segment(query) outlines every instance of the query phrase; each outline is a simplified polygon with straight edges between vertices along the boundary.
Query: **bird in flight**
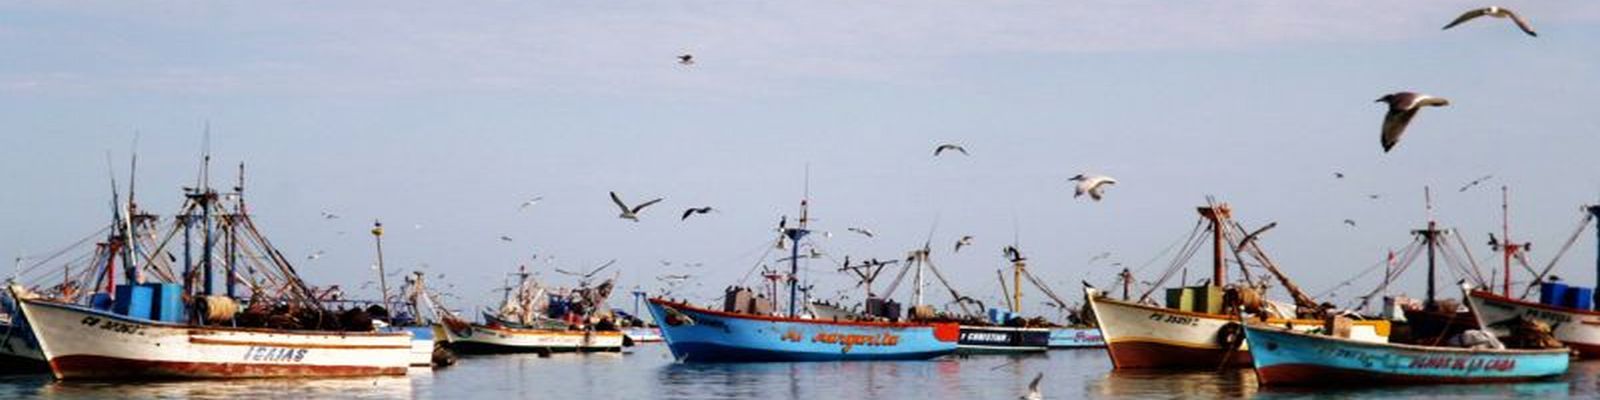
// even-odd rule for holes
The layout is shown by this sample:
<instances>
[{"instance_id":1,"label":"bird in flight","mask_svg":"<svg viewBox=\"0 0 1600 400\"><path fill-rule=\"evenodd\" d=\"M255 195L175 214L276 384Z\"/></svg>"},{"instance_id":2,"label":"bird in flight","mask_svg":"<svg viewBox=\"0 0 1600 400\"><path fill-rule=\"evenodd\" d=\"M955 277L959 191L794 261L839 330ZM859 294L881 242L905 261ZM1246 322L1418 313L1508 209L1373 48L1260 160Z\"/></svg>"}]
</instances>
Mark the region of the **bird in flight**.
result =
<instances>
[{"instance_id":1,"label":"bird in flight","mask_svg":"<svg viewBox=\"0 0 1600 400\"><path fill-rule=\"evenodd\" d=\"M1383 122L1381 134L1381 143L1385 152L1389 152L1398 142L1411 120L1422 107L1429 106L1436 107L1449 106L1448 99L1410 92L1398 92L1383 96L1375 101L1387 103L1388 109Z\"/></svg>"},{"instance_id":2,"label":"bird in flight","mask_svg":"<svg viewBox=\"0 0 1600 400\"><path fill-rule=\"evenodd\" d=\"M1441 29L1446 30L1463 23L1480 17L1487 16L1497 18L1509 18L1521 30L1528 35L1534 37L1538 36L1526 19L1508 9L1496 6L1491 6L1467 11Z\"/></svg>"},{"instance_id":3,"label":"bird in flight","mask_svg":"<svg viewBox=\"0 0 1600 400\"><path fill-rule=\"evenodd\" d=\"M499 237L500 240L506 242L511 242L514 240L511 236L503 235Z\"/></svg>"},{"instance_id":4,"label":"bird in flight","mask_svg":"<svg viewBox=\"0 0 1600 400\"><path fill-rule=\"evenodd\" d=\"M705 207L693 208L689 208L684 211L681 216L680 220L685 220L692 215L697 214L707 214L715 210L711 207L707 206Z\"/></svg>"},{"instance_id":5,"label":"bird in flight","mask_svg":"<svg viewBox=\"0 0 1600 400\"><path fill-rule=\"evenodd\" d=\"M954 248L954 252L958 252L962 247L969 246L973 244L973 236L967 235L959 239L955 244Z\"/></svg>"},{"instance_id":6,"label":"bird in flight","mask_svg":"<svg viewBox=\"0 0 1600 400\"><path fill-rule=\"evenodd\" d=\"M519 211L525 209L538 203L543 200L543 196L536 196L520 204L518 209Z\"/></svg>"},{"instance_id":7,"label":"bird in flight","mask_svg":"<svg viewBox=\"0 0 1600 400\"><path fill-rule=\"evenodd\" d=\"M1039 372L1029 385L1028 392L1020 397L1021 400L1043 400L1044 398L1040 390L1039 386L1042 380L1043 372Z\"/></svg>"},{"instance_id":8,"label":"bird in flight","mask_svg":"<svg viewBox=\"0 0 1600 400\"><path fill-rule=\"evenodd\" d=\"M682 65L693 65L695 62L693 58L695 57L691 54L684 54L677 56L678 63Z\"/></svg>"},{"instance_id":9,"label":"bird in flight","mask_svg":"<svg viewBox=\"0 0 1600 400\"><path fill-rule=\"evenodd\" d=\"M875 234L871 231L867 229L863 228L853 227L849 227L851 228L847 228L848 231L857 233L865 236L870 238L875 237Z\"/></svg>"},{"instance_id":10,"label":"bird in flight","mask_svg":"<svg viewBox=\"0 0 1600 400\"><path fill-rule=\"evenodd\" d=\"M1003 254L1009 261L1014 262L1018 262L1026 260L1026 259L1017 247L1008 245L1002 249Z\"/></svg>"},{"instance_id":11,"label":"bird in flight","mask_svg":"<svg viewBox=\"0 0 1600 400\"><path fill-rule=\"evenodd\" d=\"M1334 172L1334 177L1337 179L1341 179L1345 178L1345 174L1341 172Z\"/></svg>"},{"instance_id":12,"label":"bird in flight","mask_svg":"<svg viewBox=\"0 0 1600 400\"><path fill-rule=\"evenodd\" d=\"M1108 176L1079 174L1068 180L1077 182L1075 189L1075 197L1080 197L1087 193L1094 201L1100 201L1103 196L1103 191L1106 185L1116 184L1117 180Z\"/></svg>"},{"instance_id":13,"label":"bird in flight","mask_svg":"<svg viewBox=\"0 0 1600 400\"><path fill-rule=\"evenodd\" d=\"M1356 222L1352 219L1345 219L1344 218L1343 223L1350 226L1351 227L1357 227L1357 226Z\"/></svg>"},{"instance_id":14,"label":"bird in flight","mask_svg":"<svg viewBox=\"0 0 1600 400\"><path fill-rule=\"evenodd\" d=\"M1376 200L1380 198L1381 198L1381 194L1371 194L1367 195L1367 197L1372 200Z\"/></svg>"},{"instance_id":15,"label":"bird in flight","mask_svg":"<svg viewBox=\"0 0 1600 400\"><path fill-rule=\"evenodd\" d=\"M315 260L320 258L326 253L322 250L316 250L311 254L307 256L307 260Z\"/></svg>"},{"instance_id":16,"label":"bird in flight","mask_svg":"<svg viewBox=\"0 0 1600 400\"><path fill-rule=\"evenodd\" d=\"M1492 178L1494 175L1486 175L1482 177L1472 181L1466 184L1459 189L1459 192L1464 192Z\"/></svg>"},{"instance_id":17,"label":"bird in flight","mask_svg":"<svg viewBox=\"0 0 1600 400\"><path fill-rule=\"evenodd\" d=\"M340 218L340 216L336 214L326 211L322 211L321 214L322 218L327 219L336 219Z\"/></svg>"},{"instance_id":18,"label":"bird in flight","mask_svg":"<svg viewBox=\"0 0 1600 400\"><path fill-rule=\"evenodd\" d=\"M970 155L962 146L951 144L945 143L947 144L941 144L937 146L934 152L934 156L939 156L942 152L947 151L955 151L959 152L964 155Z\"/></svg>"},{"instance_id":19,"label":"bird in flight","mask_svg":"<svg viewBox=\"0 0 1600 400\"><path fill-rule=\"evenodd\" d=\"M1092 257L1088 261L1088 263L1092 263L1099 260L1105 259L1111 256L1111 252L1102 252Z\"/></svg>"},{"instance_id":20,"label":"bird in flight","mask_svg":"<svg viewBox=\"0 0 1600 400\"><path fill-rule=\"evenodd\" d=\"M657 198L632 207L631 208L620 199L614 191L609 193L611 200L618 206L621 212L618 216L619 218L626 219L638 222L638 214L641 210L662 200L661 198Z\"/></svg>"}]
</instances>

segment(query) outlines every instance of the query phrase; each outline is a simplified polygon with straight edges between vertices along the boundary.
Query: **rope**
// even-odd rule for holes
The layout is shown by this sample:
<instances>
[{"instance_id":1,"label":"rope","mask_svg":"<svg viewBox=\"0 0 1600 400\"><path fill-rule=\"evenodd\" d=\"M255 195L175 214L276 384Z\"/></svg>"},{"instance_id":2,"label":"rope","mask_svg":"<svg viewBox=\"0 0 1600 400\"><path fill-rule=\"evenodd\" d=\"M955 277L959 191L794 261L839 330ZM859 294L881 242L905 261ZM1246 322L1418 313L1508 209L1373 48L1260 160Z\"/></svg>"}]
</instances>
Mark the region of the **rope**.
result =
<instances>
[{"instance_id":1,"label":"rope","mask_svg":"<svg viewBox=\"0 0 1600 400\"><path fill-rule=\"evenodd\" d=\"M1179 250L1178 254L1168 268L1155 283L1140 296L1138 302L1143 302L1148 299L1150 295L1167 281L1192 258L1194 254L1198 252L1206 238L1210 236L1209 231L1203 229L1206 221L1201 218L1196 224L1190 235L1190 240Z\"/></svg>"},{"instance_id":2,"label":"rope","mask_svg":"<svg viewBox=\"0 0 1600 400\"><path fill-rule=\"evenodd\" d=\"M1539 283L1544 281L1547 275L1560 260L1570 249L1573 244L1577 241L1582 233L1593 219L1593 215L1586 213L1585 217L1580 222L1574 232L1542 271L1537 274L1535 279L1528 284L1519 299L1525 299Z\"/></svg>"}]
</instances>

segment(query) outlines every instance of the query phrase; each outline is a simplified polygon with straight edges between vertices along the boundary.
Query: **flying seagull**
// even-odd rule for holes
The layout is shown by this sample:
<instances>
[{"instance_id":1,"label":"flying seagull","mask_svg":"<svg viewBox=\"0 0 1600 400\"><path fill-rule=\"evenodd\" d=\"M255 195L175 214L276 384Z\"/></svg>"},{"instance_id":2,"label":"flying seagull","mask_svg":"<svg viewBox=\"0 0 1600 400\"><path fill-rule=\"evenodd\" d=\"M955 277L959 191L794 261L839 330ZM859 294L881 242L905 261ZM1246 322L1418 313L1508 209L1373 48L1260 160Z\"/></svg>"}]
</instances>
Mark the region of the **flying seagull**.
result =
<instances>
[{"instance_id":1,"label":"flying seagull","mask_svg":"<svg viewBox=\"0 0 1600 400\"><path fill-rule=\"evenodd\" d=\"M1043 377L1043 373L1039 372L1029 385L1027 393L1020 397L1021 400L1043 400L1044 398L1039 388L1039 385Z\"/></svg>"},{"instance_id":2,"label":"flying seagull","mask_svg":"<svg viewBox=\"0 0 1600 400\"><path fill-rule=\"evenodd\" d=\"M315 260L321 258L325 253L324 251L320 250L316 250L311 254L307 256L307 260Z\"/></svg>"},{"instance_id":3,"label":"flying seagull","mask_svg":"<svg viewBox=\"0 0 1600 400\"><path fill-rule=\"evenodd\" d=\"M857 233L865 236L871 238L876 236L872 231L864 228L851 227L846 230Z\"/></svg>"},{"instance_id":4,"label":"flying seagull","mask_svg":"<svg viewBox=\"0 0 1600 400\"><path fill-rule=\"evenodd\" d=\"M327 219L336 219L340 218L340 216L336 214L326 211L322 211L321 214L322 218Z\"/></svg>"},{"instance_id":5,"label":"flying seagull","mask_svg":"<svg viewBox=\"0 0 1600 400\"><path fill-rule=\"evenodd\" d=\"M1410 92L1398 92L1383 96L1375 101L1387 103L1389 107L1382 126L1381 143L1385 152L1389 152L1397 143L1410 121L1422 107L1427 106L1441 107L1449 105L1449 100L1442 98Z\"/></svg>"},{"instance_id":6,"label":"flying seagull","mask_svg":"<svg viewBox=\"0 0 1600 400\"><path fill-rule=\"evenodd\" d=\"M1341 179L1345 178L1345 174L1341 172L1334 172L1334 177L1337 179Z\"/></svg>"},{"instance_id":7,"label":"flying seagull","mask_svg":"<svg viewBox=\"0 0 1600 400\"><path fill-rule=\"evenodd\" d=\"M1357 227L1357 226L1356 222L1352 219L1345 219L1344 218L1343 223L1352 227Z\"/></svg>"},{"instance_id":8,"label":"flying seagull","mask_svg":"<svg viewBox=\"0 0 1600 400\"><path fill-rule=\"evenodd\" d=\"M1537 37L1537 34L1526 19L1508 9L1495 6L1491 6L1472 10L1465 12L1456 19L1442 28L1443 31L1468 21L1479 17L1486 16L1497 18L1509 18L1524 32L1530 36Z\"/></svg>"},{"instance_id":9,"label":"flying seagull","mask_svg":"<svg viewBox=\"0 0 1600 400\"><path fill-rule=\"evenodd\" d=\"M1088 263L1093 263L1096 261L1101 260L1107 258L1111 256L1111 252L1102 252L1092 257L1088 261Z\"/></svg>"},{"instance_id":10,"label":"flying seagull","mask_svg":"<svg viewBox=\"0 0 1600 400\"><path fill-rule=\"evenodd\" d=\"M689 217L694 214L705 214L713 211L712 207L707 206L705 207L693 208L689 208L684 211L680 220L685 220Z\"/></svg>"},{"instance_id":11,"label":"flying seagull","mask_svg":"<svg viewBox=\"0 0 1600 400\"><path fill-rule=\"evenodd\" d=\"M1381 196L1381 194L1370 194L1366 196L1370 199L1375 200L1376 200L1380 198Z\"/></svg>"},{"instance_id":12,"label":"flying seagull","mask_svg":"<svg viewBox=\"0 0 1600 400\"><path fill-rule=\"evenodd\" d=\"M1087 194L1095 201L1101 200L1103 196L1103 191L1105 186L1117 183L1115 179L1108 176L1079 174L1068 180L1071 181L1077 181L1074 198Z\"/></svg>"},{"instance_id":13,"label":"flying seagull","mask_svg":"<svg viewBox=\"0 0 1600 400\"><path fill-rule=\"evenodd\" d=\"M621 212L618 217L623 219L627 219L638 222L638 214L641 210L662 200L663 199L659 198L645 202L631 208L622 201L614 191L609 193L611 200L620 208Z\"/></svg>"},{"instance_id":14,"label":"flying seagull","mask_svg":"<svg viewBox=\"0 0 1600 400\"><path fill-rule=\"evenodd\" d=\"M1494 175L1486 175L1482 177L1472 181L1466 184L1460 188L1459 192L1464 192L1492 178Z\"/></svg>"},{"instance_id":15,"label":"flying seagull","mask_svg":"<svg viewBox=\"0 0 1600 400\"><path fill-rule=\"evenodd\" d=\"M534 205L543 200L543 196L536 196L520 204L518 211L522 210Z\"/></svg>"},{"instance_id":16,"label":"flying seagull","mask_svg":"<svg viewBox=\"0 0 1600 400\"><path fill-rule=\"evenodd\" d=\"M972 245L973 236L967 235L961 238L955 243L954 252L958 252L963 247Z\"/></svg>"},{"instance_id":17,"label":"flying seagull","mask_svg":"<svg viewBox=\"0 0 1600 400\"><path fill-rule=\"evenodd\" d=\"M695 57L691 54L683 54L678 56L677 56L679 64L684 65L692 65L696 62L692 59Z\"/></svg>"},{"instance_id":18,"label":"flying seagull","mask_svg":"<svg viewBox=\"0 0 1600 400\"><path fill-rule=\"evenodd\" d=\"M964 155L970 155L962 146L951 144L945 143L947 144L942 144L936 147L933 155L938 156L943 152L949 150L953 150L959 152Z\"/></svg>"},{"instance_id":19,"label":"flying seagull","mask_svg":"<svg viewBox=\"0 0 1600 400\"><path fill-rule=\"evenodd\" d=\"M499 237L500 240L506 242L512 242L513 238L509 236L503 235Z\"/></svg>"}]
</instances>

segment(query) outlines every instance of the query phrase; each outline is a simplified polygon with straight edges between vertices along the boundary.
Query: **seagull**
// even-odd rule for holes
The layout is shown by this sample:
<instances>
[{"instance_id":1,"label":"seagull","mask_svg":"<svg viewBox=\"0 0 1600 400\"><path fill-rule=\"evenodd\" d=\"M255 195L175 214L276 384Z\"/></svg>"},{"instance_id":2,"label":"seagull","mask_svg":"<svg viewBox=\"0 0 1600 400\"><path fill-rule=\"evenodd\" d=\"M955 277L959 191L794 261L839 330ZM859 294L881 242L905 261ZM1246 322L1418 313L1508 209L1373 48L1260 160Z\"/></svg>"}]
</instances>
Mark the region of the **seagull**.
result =
<instances>
[{"instance_id":1,"label":"seagull","mask_svg":"<svg viewBox=\"0 0 1600 400\"><path fill-rule=\"evenodd\" d=\"M957 252L963 247L972 245L973 236L967 235L959 239L955 244L954 251Z\"/></svg>"},{"instance_id":2,"label":"seagull","mask_svg":"<svg viewBox=\"0 0 1600 400\"><path fill-rule=\"evenodd\" d=\"M1014 262L1019 262L1027 259L1021 254L1019 249L1014 246L1005 246L1002 250L1004 255L1009 261Z\"/></svg>"},{"instance_id":3,"label":"seagull","mask_svg":"<svg viewBox=\"0 0 1600 400\"><path fill-rule=\"evenodd\" d=\"M1375 200L1380 198L1381 196L1381 194L1369 194L1367 197L1370 199Z\"/></svg>"},{"instance_id":4,"label":"seagull","mask_svg":"<svg viewBox=\"0 0 1600 400\"><path fill-rule=\"evenodd\" d=\"M1389 152L1397 143L1410 121L1422 107L1427 106L1441 107L1449 105L1449 100L1442 98L1410 92L1398 92L1383 96L1375 101L1387 103L1389 107L1382 126L1381 143L1385 152Z\"/></svg>"},{"instance_id":5,"label":"seagull","mask_svg":"<svg viewBox=\"0 0 1600 400\"><path fill-rule=\"evenodd\" d=\"M637 215L641 210L662 200L661 198L654 199L630 208L617 195L614 191L609 193L612 200L621 210L621 214L617 217L624 219L628 219L638 223L638 217Z\"/></svg>"},{"instance_id":6,"label":"seagull","mask_svg":"<svg viewBox=\"0 0 1600 400\"><path fill-rule=\"evenodd\" d=\"M851 228L847 228L848 231L857 233L865 236L870 238L875 237L875 234L871 231L867 229L863 228L853 227L849 227Z\"/></svg>"},{"instance_id":7,"label":"seagull","mask_svg":"<svg viewBox=\"0 0 1600 400\"><path fill-rule=\"evenodd\" d=\"M1045 399L1039 389L1039 385L1044 374L1040 371L1030 383L1028 393L1020 397L1021 400L1040 400Z\"/></svg>"},{"instance_id":8,"label":"seagull","mask_svg":"<svg viewBox=\"0 0 1600 400\"><path fill-rule=\"evenodd\" d=\"M307 260L314 260L318 259L323 256L325 252L321 250L316 250L311 254L307 256Z\"/></svg>"},{"instance_id":9,"label":"seagull","mask_svg":"<svg viewBox=\"0 0 1600 400\"><path fill-rule=\"evenodd\" d=\"M677 56L679 64L684 65L692 65L696 62L692 59L695 57L691 54L683 54L678 56Z\"/></svg>"},{"instance_id":10,"label":"seagull","mask_svg":"<svg viewBox=\"0 0 1600 400\"><path fill-rule=\"evenodd\" d=\"M1102 252L1092 257L1088 261L1088 263L1093 263L1093 262L1107 258L1111 256L1111 252Z\"/></svg>"},{"instance_id":11,"label":"seagull","mask_svg":"<svg viewBox=\"0 0 1600 400\"><path fill-rule=\"evenodd\" d=\"M671 266L672 264L672 262L668 260L659 260L659 263L663 266Z\"/></svg>"},{"instance_id":12,"label":"seagull","mask_svg":"<svg viewBox=\"0 0 1600 400\"><path fill-rule=\"evenodd\" d=\"M326 211L322 211L321 214L322 218L327 219L336 219L340 218L340 216L336 214Z\"/></svg>"},{"instance_id":13,"label":"seagull","mask_svg":"<svg viewBox=\"0 0 1600 400\"><path fill-rule=\"evenodd\" d=\"M1482 177L1472 181L1466 184L1460 188L1459 192L1464 192L1475 186L1492 178L1494 175L1486 175Z\"/></svg>"},{"instance_id":14,"label":"seagull","mask_svg":"<svg viewBox=\"0 0 1600 400\"><path fill-rule=\"evenodd\" d=\"M952 150L957 151L964 155L970 155L962 146L951 144L945 143L947 144L941 144L937 146L934 152L934 156L939 156L943 152L948 150Z\"/></svg>"},{"instance_id":15,"label":"seagull","mask_svg":"<svg viewBox=\"0 0 1600 400\"><path fill-rule=\"evenodd\" d=\"M536 196L520 204L518 211L522 210L534 205L543 200L543 196Z\"/></svg>"},{"instance_id":16,"label":"seagull","mask_svg":"<svg viewBox=\"0 0 1600 400\"><path fill-rule=\"evenodd\" d=\"M706 214L715 210L711 207L707 206L705 207L693 208L689 208L684 211L680 220L685 220L689 217L694 214Z\"/></svg>"},{"instance_id":17,"label":"seagull","mask_svg":"<svg viewBox=\"0 0 1600 400\"><path fill-rule=\"evenodd\" d=\"M1334 177L1337 179L1341 179L1345 178L1345 174L1341 172L1334 172Z\"/></svg>"},{"instance_id":18,"label":"seagull","mask_svg":"<svg viewBox=\"0 0 1600 400\"><path fill-rule=\"evenodd\" d=\"M503 235L499 237L500 240L506 242L511 242L515 239L509 236Z\"/></svg>"},{"instance_id":19,"label":"seagull","mask_svg":"<svg viewBox=\"0 0 1600 400\"><path fill-rule=\"evenodd\" d=\"M1527 20L1508 9L1495 6L1490 6L1465 12L1456 19L1442 28L1442 30L1446 30L1470 20L1484 16L1488 16L1496 18L1509 18L1524 32L1528 35L1534 37L1538 36Z\"/></svg>"},{"instance_id":20,"label":"seagull","mask_svg":"<svg viewBox=\"0 0 1600 400\"><path fill-rule=\"evenodd\" d=\"M1356 222L1352 219L1345 219L1344 218L1343 223L1352 227L1357 227L1357 226Z\"/></svg>"},{"instance_id":21,"label":"seagull","mask_svg":"<svg viewBox=\"0 0 1600 400\"><path fill-rule=\"evenodd\" d=\"M1068 180L1077 182L1075 189L1075 198L1083 195L1087 193L1093 200L1098 201L1102 199L1105 185L1109 185L1117 183L1115 179L1107 176L1097 175L1089 175L1079 174Z\"/></svg>"}]
</instances>

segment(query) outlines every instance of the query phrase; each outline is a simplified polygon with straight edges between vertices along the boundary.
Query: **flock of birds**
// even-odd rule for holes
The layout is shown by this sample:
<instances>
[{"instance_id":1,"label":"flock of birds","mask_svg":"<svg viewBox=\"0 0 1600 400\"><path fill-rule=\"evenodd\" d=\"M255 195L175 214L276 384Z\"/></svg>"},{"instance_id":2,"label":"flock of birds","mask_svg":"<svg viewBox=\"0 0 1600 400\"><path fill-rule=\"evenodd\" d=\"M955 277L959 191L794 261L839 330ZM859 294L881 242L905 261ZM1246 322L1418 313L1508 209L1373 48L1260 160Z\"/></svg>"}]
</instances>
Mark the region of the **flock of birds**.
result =
<instances>
[{"instance_id":1,"label":"flock of birds","mask_svg":"<svg viewBox=\"0 0 1600 400\"><path fill-rule=\"evenodd\" d=\"M1388 105L1381 127L1380 146L1385 153L1390 152L1399 142L1412 120L1424 107L1447 107L1451 101L1442 97L1408 91L1402 91L1385 95L1374 101ZM1476 19L1486 17L1510 20L1519 29L1530 37L1538 36L1528 20L1508 8L1491 6L1466 11L1441 29L1446 30ZM1074 184L1074 198L1086 196L1095 201L1102 201L1107 188L1118 183L1117 179L1105 175L1082 173L1067 179ZM613 191L609 197L619 211L618 218L638 222L646 208L659 203L664 199L658 198L631 205ZM933 149L934 158L956 153L966 156L971 154L963 146L953 143L940 143ZM1043 399L1039 386L1043 376L1042 372L1032 380L1026 393L1019 398L1026 400ZM718 210L710 206L684 208L679 221L686 220L692 216L709 214ZM676 55L677 63L684 66L693 66L696 62L694 54ZM958 252L964 247L971 246L974 239L971 235L962 237L954 244L954 251ZM1492 178L1492 175L1487 175L1463 185L1459 191L1464 192ZM520 212L544 200L539 195L523 202L517 207ZM848 231L870 238L876 236L872 230L860 227L849 227ZM664 280L681 281L688 279L689 275L668 275L659 278ZM321 213L324 219L338 219L339 215L325 211ZM312 260L322 257L325 253L319 250L307 257ZM1109 257L1109 252L1095 256L1091 261ZM1345 224L1355 228L1356 222L1351 219L1344 219ZM514 241L510 236L501 236L500 240L507 242ZM1335 178L1340 179L1346 177L1340 172L1334 172ZM1369 194L1369 199L1378 199L1380 194Z\"/></svg>"}]
</instances>

